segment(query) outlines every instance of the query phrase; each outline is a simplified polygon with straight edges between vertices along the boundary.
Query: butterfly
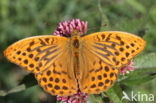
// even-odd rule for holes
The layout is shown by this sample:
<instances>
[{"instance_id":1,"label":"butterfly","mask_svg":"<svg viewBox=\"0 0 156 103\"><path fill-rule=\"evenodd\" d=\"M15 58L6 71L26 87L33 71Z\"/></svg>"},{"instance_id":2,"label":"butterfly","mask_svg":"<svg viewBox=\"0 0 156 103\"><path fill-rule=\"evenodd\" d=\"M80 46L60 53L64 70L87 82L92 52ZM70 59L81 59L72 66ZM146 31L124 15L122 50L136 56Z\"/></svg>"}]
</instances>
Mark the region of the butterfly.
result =
<instances>
[{"instance_id":1,"label":"butterfly","mask_svg":"<svg viewBox=\"0 0 156 103\"><path fill-rule=\"evenodd\" d=\"M118 78L120 68L121 68L128 64L131 60L133 58L143 50L146 44L145 40L137 36L130 33L123 32L117 31L107 31L103 32L98 32L87 35L81 35L78 33L76 33L70 37L66 37L50 35L37 36L29 37L14 43L3 52L7 59L23 68L28 71L34 73L39 85L44 88L44 90L53 95L65 96L69 96L74 94L78 91L89 94L97 94L105 91L113 85Z\"/></svg>"}]
</instances>

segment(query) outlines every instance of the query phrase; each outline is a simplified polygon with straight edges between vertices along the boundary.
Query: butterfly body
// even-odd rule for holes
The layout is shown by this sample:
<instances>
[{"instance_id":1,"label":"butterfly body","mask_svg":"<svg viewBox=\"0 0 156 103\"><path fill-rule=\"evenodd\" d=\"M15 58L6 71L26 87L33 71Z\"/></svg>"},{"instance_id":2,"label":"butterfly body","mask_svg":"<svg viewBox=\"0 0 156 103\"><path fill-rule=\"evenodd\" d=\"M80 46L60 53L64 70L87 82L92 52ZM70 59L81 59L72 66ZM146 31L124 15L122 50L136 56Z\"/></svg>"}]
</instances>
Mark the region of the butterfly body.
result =
<instances>
[{"instance_id":1,"label":"butterfly body","mask_svg":"<svg viewBox=\"0 0 156 103\"><path fill-rule=\"evenodd\" d=\"M75 77L76 78L78 79L80 77L78 77L80 73L80 71L79 64L80 66L79 62L79 58L80 54L79 55L80 47L80 35L75 35L70 38L71 39L71 43L68 44L71 44L72 50L71 48L71 52L73 52L72 56L73 54L72 58L73 56L74 66L73 64L74 68L73 66L74 71L73 69Z\"/></svg>"},{"instance_id":2,"label":"butterfly body","mask_svg":"<svg viewBox=\"0 0 156 103\"><path fill-rule=\"evenodd\" d=\"M105 91L112 86L115 81L118 79L119 69L129 63L132 58L141 52L144 48L146 43L143 39L139 37L129 33L116 31L107 31L105 32L99 32L84 36L82 36L76 33L70 37L66 37L47 35L30 37L19 41L15 43L10 46L4 51L4 55L12 62L35 74L35 76L38 82L44 90L53 95L66 96L72 95L80 91L84 93L93 94L97 94Z\"/></svg>"}]
</instances>

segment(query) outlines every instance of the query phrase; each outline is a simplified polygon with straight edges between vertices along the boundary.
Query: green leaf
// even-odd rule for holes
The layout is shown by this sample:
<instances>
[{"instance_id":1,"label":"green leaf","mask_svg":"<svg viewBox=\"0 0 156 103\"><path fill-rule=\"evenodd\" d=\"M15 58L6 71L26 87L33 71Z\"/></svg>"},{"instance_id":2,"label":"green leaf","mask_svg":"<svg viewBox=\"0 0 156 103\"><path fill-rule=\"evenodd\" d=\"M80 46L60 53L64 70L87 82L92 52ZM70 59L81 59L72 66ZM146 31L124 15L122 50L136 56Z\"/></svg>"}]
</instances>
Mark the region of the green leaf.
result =
<instances>
[{"instance_id":1,"label":"green leaf","mask_svg":"<svg viewBox=\"0 0 156 103\"><path fill-rule=\"evenodd\" d=\"M139 76L133 77L128 77L128 78L121 81L120 83L123 84L130 86L143 84L144 83L148 82L153 79L156 78L156 75L153 75L149 74L140 76L138 73ZM131 74L131 76L132 76L132 75Z\"/></svg>"},{"instance_id":2,"label":"green leaf","mask_svg":"<svg viewBox=\"0 0 156 103\"><path fill-rule=\"evenodd\" d=\"M127 101L121 101L122 97L122 91L118 84L116 83L115 82L114 86L109 89L108 90L106 93L110 100L114 103L127 103Z\"/></svg>"},{"instance_id":3,"label":"green leaf","mask_svg":"<svg viewBox=\"0 0 156 103\"><path fill-rule=\"evenodd\" d=\"M33 74L28 74L28 76L27 74L19 84L18 86L8 91L0 90L0 96L6 96L6 95L18 92L22 91L33 86L37 85L37 83L36 79L35 79Z\"/></svg>"},{"instance_id":4,"label":"green leaf","mask_svg":"<svg viewBox=\"0 0 156 103\"><path fill-rule=\"evenodd\" d=\"M89 103L102 103L103 101L101 96L99 95L90 95L89 98Z\"/></svg>"},{"instance_id":5,"label":"green leaf","mask_svg":"<svg viewBox=\"0 0 156 103\"><path fill-rule=\"evenodd\" d=\"M136 69L147 68L156 68L156 53L148 53L150 54L145 54L138 57L134 60L135 65L134 65Z\"/></svg>"},{"instance_id":6,"label":"green leaf","mask_svg":"<svg viewBox=\"0 0 156 103\"><path fill-rule=\"evenodd\" d=\"M6 95L18 92L22 91L26 89L25 85L20 85L8 91L0 90L0 96L6 96Z\"/></svg>"}]
</instances>

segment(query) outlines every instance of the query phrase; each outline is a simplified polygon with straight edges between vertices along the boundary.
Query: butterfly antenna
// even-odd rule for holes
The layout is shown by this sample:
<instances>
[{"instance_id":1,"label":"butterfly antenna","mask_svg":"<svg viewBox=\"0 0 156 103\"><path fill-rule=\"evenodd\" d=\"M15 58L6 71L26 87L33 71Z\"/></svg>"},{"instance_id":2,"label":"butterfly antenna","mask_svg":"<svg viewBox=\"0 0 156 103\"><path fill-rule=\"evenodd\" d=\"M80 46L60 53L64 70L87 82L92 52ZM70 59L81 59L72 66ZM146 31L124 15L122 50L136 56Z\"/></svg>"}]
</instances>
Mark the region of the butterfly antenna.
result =
<instances>
[{"instance_id":1,"label":"butterfly antenna","mask_svg":"<svg viewBox=\"0 0 156 103\"><path fill-rule=\"evenodd\" d=\"M98 30L104 27L108 27L108 25L106 24L102 24L101 26L97 26L89 28L88 31L89 32L94 31L92 30L100 31Z\"/></svg>"}]
</instances>

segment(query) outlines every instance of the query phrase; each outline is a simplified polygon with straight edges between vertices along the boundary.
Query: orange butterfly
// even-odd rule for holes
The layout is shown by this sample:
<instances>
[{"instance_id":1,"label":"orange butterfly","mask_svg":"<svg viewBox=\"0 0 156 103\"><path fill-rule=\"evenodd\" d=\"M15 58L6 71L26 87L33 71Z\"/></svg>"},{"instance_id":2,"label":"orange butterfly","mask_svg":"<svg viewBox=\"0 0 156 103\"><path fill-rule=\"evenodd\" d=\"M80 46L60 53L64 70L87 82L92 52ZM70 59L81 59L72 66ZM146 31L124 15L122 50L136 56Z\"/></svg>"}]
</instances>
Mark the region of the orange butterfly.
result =
<instances>
[{"instance_id":1,"label":"orange butterfly","mask_svg":"<svg viewBox=\"0 0 156 103\"><path fill-rule=\"evenodd\" d=\"M130 60L144 49L146 43L143 39L130 33L114 31L108 31L104 32L99 32L88 35L83 36L78 33L76 33L70 37L66 37L47 35L30 37L19 41L13 44L7 48L4 52L5 56L12 62L35 74L36 78L41 86L46 91L53 95L66 96L75 94L79 90L84 93L92 94L96 94L105 91L112 86L115 81L117 80L120 68L123 67L130 62Z\"/></svg>"}]
</instances>

